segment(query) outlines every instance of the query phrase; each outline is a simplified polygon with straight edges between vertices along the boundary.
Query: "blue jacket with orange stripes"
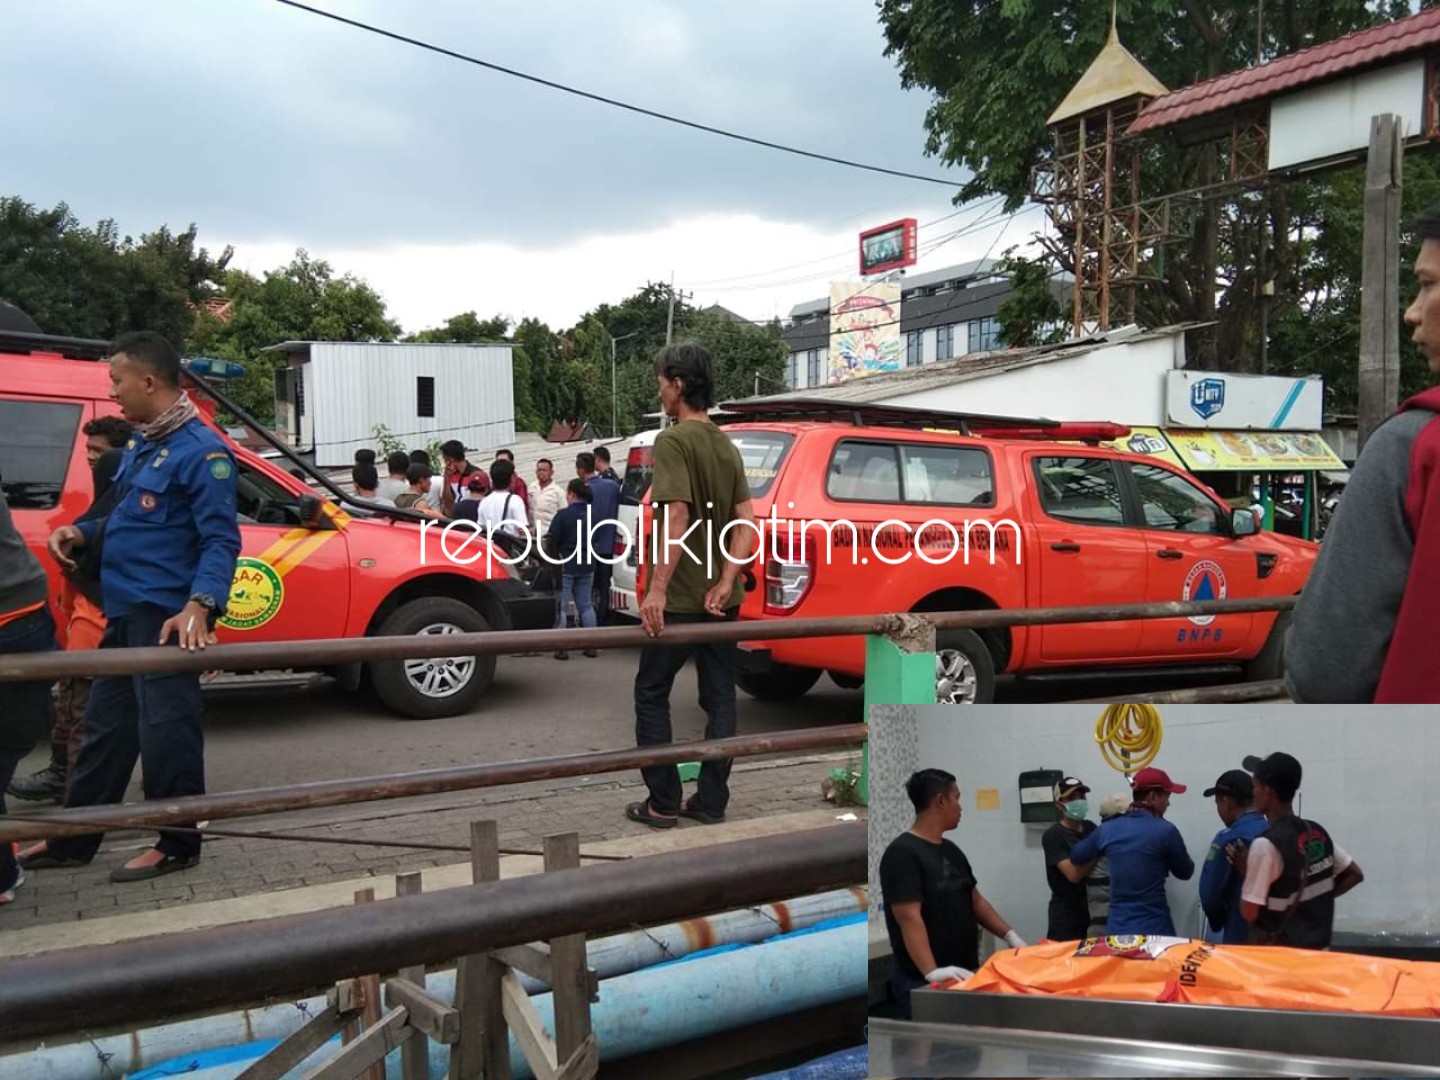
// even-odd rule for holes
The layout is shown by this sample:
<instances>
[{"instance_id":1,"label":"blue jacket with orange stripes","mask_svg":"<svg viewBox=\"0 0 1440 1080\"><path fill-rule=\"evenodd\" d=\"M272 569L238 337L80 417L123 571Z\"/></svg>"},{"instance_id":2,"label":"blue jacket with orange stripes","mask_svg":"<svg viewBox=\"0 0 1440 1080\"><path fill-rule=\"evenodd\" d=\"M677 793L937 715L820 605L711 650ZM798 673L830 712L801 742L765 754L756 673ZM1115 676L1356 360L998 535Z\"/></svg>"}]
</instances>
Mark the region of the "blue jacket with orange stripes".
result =
<instances>
[{"instance_id":1,"label":"blue jacket with orange stripes","mask_svg":"<svg viewBox=\"0 0 1440 1080\"><path fill-rule=\"evenodd\" d=\"M224 613L241 544L237 519L235 462L223 440L198 418L158 442L152 443L137 435L128 445L114 480L120 492L113 510L103 519L78 523L88 545L99 535L102 546L101 579L105 616L113 618L127 615L143 604L155 605L169 613L179 612L194 594L208 595L217 601L217 616Z\"/></svg>"}]
</instances>

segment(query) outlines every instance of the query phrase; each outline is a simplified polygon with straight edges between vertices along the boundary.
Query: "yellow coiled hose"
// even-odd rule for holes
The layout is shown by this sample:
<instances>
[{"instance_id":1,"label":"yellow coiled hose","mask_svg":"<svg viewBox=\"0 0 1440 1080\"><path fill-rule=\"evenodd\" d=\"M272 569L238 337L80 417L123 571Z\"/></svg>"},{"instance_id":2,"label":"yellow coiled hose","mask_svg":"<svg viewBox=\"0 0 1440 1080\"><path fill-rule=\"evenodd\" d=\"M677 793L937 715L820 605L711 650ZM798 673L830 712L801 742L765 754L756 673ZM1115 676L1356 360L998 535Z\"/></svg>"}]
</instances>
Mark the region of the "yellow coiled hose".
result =
<instances>
[{"instance_id":1,"label":"yellow coiled hose","mask_svg":"<svg viewBox=\"0 0 1440 1080\"><path fill-rule=\"evenodd\" d=\"M1158 754L1163 738L1163 725L1159 712L1154 706L1139 704L1117 704L1107 707L1096 724L1095 738L1106 761L1115 769L1129 775L1151 764Z\"/></svg>"}]
</instances>

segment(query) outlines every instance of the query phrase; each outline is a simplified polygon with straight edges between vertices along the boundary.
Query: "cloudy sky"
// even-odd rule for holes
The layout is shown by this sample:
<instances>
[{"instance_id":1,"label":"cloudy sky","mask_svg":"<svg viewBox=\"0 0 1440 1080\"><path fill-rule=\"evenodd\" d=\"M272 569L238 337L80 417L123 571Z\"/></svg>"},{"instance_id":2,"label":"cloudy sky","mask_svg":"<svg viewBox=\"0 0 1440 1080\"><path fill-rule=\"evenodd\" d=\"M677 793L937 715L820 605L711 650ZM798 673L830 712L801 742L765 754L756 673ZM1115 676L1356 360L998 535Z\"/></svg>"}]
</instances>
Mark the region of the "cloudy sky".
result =
<instances>
[{"instance_id":1,"label":"cloudy sky","mask_svg":"<svg viewBox=\"0 0 1440 1080\"><path fill-rule=\"evenodd\" d=\"M985 208L973 206L952 218L951 188L809 161L664 124L422 51L266 0L34 0L8 6L0 46L0 112L7 138L0 191L46 206L63 200L86 222L110 216L127 232L198 223L206 247L235 246L235 265L259 272L283 264L299 246L375 284L407 331L471 309L568 325L595 303L620 300L648 280L674 279L701 303L720 302L756 320L783 313L854 273L856 231L906 215L921 220L922 271L1005 249L1040 228L1039 215L977 221ZM565 0L312 0L317 7L556 81L752 136L929 176L959 178L922 154L925 95L901 90L870 0L625 0L617 5Z\"/></svg>"}]
</instances>

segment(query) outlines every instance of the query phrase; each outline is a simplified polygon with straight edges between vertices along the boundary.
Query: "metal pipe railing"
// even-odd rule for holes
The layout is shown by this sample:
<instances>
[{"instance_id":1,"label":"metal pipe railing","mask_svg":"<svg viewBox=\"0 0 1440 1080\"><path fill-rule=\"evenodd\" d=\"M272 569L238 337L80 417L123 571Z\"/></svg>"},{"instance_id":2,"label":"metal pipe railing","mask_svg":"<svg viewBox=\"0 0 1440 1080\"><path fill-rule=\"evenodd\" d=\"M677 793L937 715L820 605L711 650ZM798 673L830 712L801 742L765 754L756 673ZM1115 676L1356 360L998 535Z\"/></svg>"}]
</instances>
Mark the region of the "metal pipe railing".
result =
<instances>
[{"instance_id":1,"label":"metal pipe railing","mask_svg":"<svg viewBox=\"0 0 1440 1080\"><path fill-rule=\"evenodd\" d=\"M1116 696L1091 700L1097 703L1113 704L1123 703L1174 704L1227 704L1282 700L1288 700L1288 691L1283 680L1265 680L1259 681L1187 688L1126 696Z\"/></svg>"},{"instance_id":2,"label":"metal pipe railing","mask_svg":"<svg viewBox=\"0 0 1440 1080\"><path fill-rule=\"evenodd\" d=\"M184 671L259 670L390 660L564 650L636 647L657 642L668 644L736 643L822 637L902 634L925 622L937 629L999 629L1013 626L1101 622L1282 611L1294 607L1296 596L1219 601L1153 603L1129 605L950 612L888 613L822 618L794 618L674 625L652 639L642 627L483 632L479 633L326 639L298 642L227 644L187 653L170 646L0 655L0 682L73 677L114 676Z\"/></svg>"},{"instance_id":3,"label":"metal pipe railing","mask_svg":"<svg viewBox=\"0 0 1440 1080\"><path fill-rule=\"evenodd\" d=\"M16 1040L145 1023L314 990L340 979L423 964L437 964L485 951L578 933L595 934L633 927L641 911L646 922L665 922L864 882L867 874L866 826L860 822L607 864L534 875L343 908L7 961L0 984L0 1039Z\"/></svg>"},{"instance_id":4,"label":"metal pipe railing","mask_svg":"<svg viewBox=\"0 0 1440 1080\"><path fill-rule=\"evenodd\" d=\"M97 832L103 830L190 824L266 814L639 769L643 767L775 753L790 753L863 745L868 729L863 723L840 726L551 757L314 782L141 803L87 806L53 812L43 821L17 821L0 815L0 843Z\"/></svg>"}]
</instances>

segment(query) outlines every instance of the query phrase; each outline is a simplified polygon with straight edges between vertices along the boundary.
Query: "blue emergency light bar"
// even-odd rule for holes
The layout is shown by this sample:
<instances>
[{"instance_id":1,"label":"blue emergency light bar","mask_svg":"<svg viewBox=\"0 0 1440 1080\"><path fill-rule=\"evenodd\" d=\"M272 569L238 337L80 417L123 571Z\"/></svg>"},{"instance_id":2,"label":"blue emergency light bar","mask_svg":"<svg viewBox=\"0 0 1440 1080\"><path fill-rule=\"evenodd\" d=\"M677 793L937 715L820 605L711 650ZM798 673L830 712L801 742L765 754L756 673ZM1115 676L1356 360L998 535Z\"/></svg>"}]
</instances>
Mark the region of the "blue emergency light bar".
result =
<instances>
[{"instance_id":1,"label":"blue emergency light bar","mask_svg":"<svg viewBox=\"0 0 1440 1080\"><path fill-rule=\"evenodd\" d=\"M237 379L245 376L245 367L237 362L212 358L197 357L184 360L185 367L193 374L200 377L223 379Z\"/></svg>"}]
</instances>

